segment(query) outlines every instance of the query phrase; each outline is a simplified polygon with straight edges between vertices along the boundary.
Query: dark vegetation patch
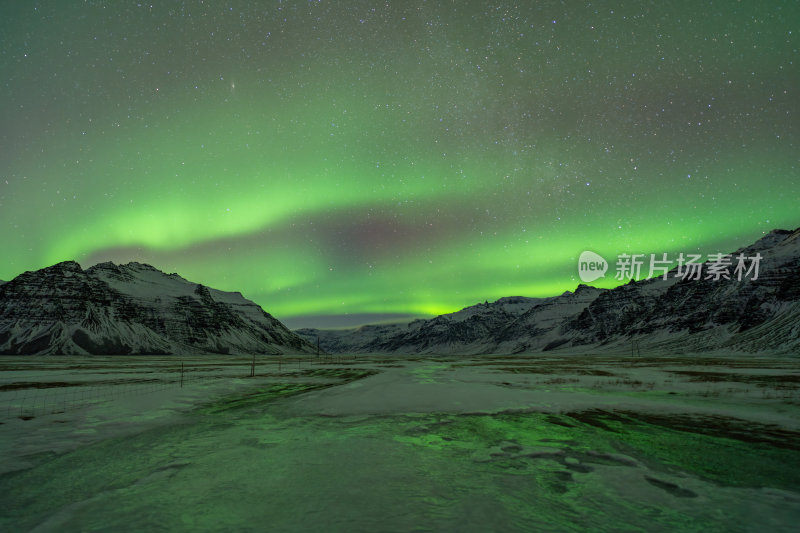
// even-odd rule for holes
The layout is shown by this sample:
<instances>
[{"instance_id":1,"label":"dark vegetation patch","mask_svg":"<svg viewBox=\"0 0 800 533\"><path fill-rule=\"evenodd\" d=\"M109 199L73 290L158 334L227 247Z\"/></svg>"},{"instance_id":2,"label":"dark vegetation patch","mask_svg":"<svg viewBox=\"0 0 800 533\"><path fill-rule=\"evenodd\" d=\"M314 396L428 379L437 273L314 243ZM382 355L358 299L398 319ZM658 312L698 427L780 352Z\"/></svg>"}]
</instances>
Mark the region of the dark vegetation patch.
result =
<instances>
[{"instance_id":1,"label":"dark vegetation patch","mask_svg":"<svg viewBox=\"0 0 800 533\"><path fill-rule=\"evenodd\" d=\"M759 386L771 386L789 383L795 383L800 384L800 374L769 375L757 374L750 374L688 370L670 370L669 372L676 375L688 377L688 382L738 382L755 384Z\"/></svg>"},{"instance_id":2,"label":"dark vegetation patch","mask_svg":"<svg viewBox=\"0 0 800 533\"><path fill-rule=\"evenodd\" d=\"M252 389L221 397L210 404L200 408L202 412L212 414L264 404L279 398L288 397L304 393L327 388L338 385L338 383L280 383Z\"/></svg>"},{"instance_id":3,"label":"dark vegetation patch","mask_svg":"<svg viewBox=\"0 0 800 533\"><path fill-rule=\"evenodd\" d=\"M784 429L778 426L722 416L685 414L662 414L621 411L612 412L599 410L567 413L570 417L590 425L603 428L609 428L608 421L631 425L648 424L673 430L729 439L750 443L760 443L791 450L800 451L800 432Z\"/></svg>"},{"instance_id":4,"label":"dark vegetation patch","mask_svg":"<svg viewBox=\"0 0 800 533\"><path fill-rule=\"evenodd\" d=\"M692 498L697 497L697 494L690 490L682 488L676 484L653 478L649 476L645 476L645 479L651 484L677 497Z\"/></svg>"},{"instance_id":5,"label":"dark vegetation patch","mask_svg":"<svg viewBox=\"0 0 800 533\"><path fill-rule=\"evenodd\" d=\"M85 385L85 383L67 382L13 382L0 385L0 391L4 391L26 389L36 389L59 388Z\"/></svg>"},{"instance_id":6,"label":"dark vegetation patch","mask_svg":"<svg viewBox=\"0 0 800 533\"><path fill-rule=\"evenodd\" d=\"M298 373L304 377L332 378L336 381L321 383L276 383L231 394L218 399L200 408L200 411L207 413L215 413L254 406L283 398L337 386L373 375L380 372L373 370L362 370L335 368L305 369Z\"/></svg>"},{"instance_id":7,"label":"dark vegetation patch","mask_svg":"<svg viewBox=\"0 0 800 533\"><path fill-rule=\"evenodd\" d=\"M555 378L550 378L546 379L541 382L543 384L549 384L553 385L560 384L577 383L581 380L577 378L571 378L557 377Z\"/></svg>"},{"instance_id":8,"label":"dark vegetation patch","mask_svg":"<svg viewBox=\"0 0 800 533\"><path fill-rule=\"evenodd\" d=\"M380 371L374 370L343 368L317 368L313 369L305 369L298 374L307 377L330 378L347 381L352 381L365 378L380 373Z\"/></svg>"},{"instance_id":9,"label":"dark vegetation patch","mask_svg":"<svg viewBox=\"0 0 800 533\"><path fill-rule=\"evenodd\" d=\"M0 385L0 391L32 389L69 388L70 387L93 387L117 385L137 385L157 383L162 383L162 380L156 379L127 379L123 380L104 380L84 382L13 382Z\"/></svg>"}]
</instances>

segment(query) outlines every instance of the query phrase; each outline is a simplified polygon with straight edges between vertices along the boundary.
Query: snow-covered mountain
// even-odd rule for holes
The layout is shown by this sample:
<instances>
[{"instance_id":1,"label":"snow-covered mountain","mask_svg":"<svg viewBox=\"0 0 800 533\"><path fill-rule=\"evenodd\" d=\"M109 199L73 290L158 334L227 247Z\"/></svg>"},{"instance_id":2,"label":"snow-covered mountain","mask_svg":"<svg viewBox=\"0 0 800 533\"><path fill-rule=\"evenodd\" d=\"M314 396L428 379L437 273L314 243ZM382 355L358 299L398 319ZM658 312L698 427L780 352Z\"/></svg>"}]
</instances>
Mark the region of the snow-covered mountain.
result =
<instances>
[{"instance_id":1,"label":"snow-covered mountain","mask_svg":"<svg viewBox=\"0 0 800 533\"><path fill-rule=\"evenodd\" d=\"M466 350L466 345L474 344L473 351L480 353L492 331L541 303L546 299L522 297L505 297L491 303L486 302L467 307L459 311L439 316L429 320L418 319L406 324L365 325L357 328L326 330L307 328L295 330L297 334L313 343L319 341L321 349L331 353L357 352L362 353L394 352L401 353L431 353L448 352L451 346L458 346L462 351Z\"/></svg>"},{"instance_id":2,"label":"snow-covered mountain","mask_svg":"<svg viewBox=\"0 0 800 533\"><path fill-rule=\"evenodd\" d=\"M316 350L257 305L237 293L220 291L190 282L175 274L166 274L146 264L133 263L118 265L108 262L83 270L77 262L67 261L36 271L26 272L0 286L0 354L155 354L222 353L271 354L311 352Z\"/></svg>"},{"instance_id":3,"label":"snow-covered mountain","mask_svg":"<svg viewBox=\"0 0 800 533\"><path fill-rule=\"evenodd\" d=\"M551 350L629 352L693 353L720 350L726 351L800 354L800 232L775 230L751 245L736 251L733 255L761 256L758 279L708 279L692 280L678 278L674 269L666 280L659 278L629 283L613 289L602 289L581 285L573 292L542 299L513 298L469 307L456 313L394 326L369 326L348 330L297 330L299 335L313 342L319 337L321 348L330 352L425 353L460 354L538 352ZM509 301L525 302L510 307Z\"/></svg>"}]
</instances>

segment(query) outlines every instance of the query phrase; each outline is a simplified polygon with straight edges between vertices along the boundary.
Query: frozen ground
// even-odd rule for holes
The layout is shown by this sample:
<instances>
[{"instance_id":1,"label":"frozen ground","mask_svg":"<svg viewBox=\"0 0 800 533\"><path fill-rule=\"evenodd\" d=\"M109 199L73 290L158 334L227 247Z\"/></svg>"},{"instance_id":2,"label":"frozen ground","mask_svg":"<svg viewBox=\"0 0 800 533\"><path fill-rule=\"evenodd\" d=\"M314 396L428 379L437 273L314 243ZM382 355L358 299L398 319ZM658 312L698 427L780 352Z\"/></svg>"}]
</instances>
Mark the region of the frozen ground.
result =
<instances>
[{"instance_id":1,"label":"frozen ground","mask_svg":"<svg viewBox=\"0 0 800 533\"><path fill-rule=\"evenodd\" d=\"M607 356L407 357L357 356L312 363L312 359L259 359L252 378L248 359L225 357L185 359L184 384L180 387L179 357L1 358L0 365L0 530L6 531L628 531L795 531L800 520L800 359L752 357L611 358Z\"/></svg>"}]
</instances>

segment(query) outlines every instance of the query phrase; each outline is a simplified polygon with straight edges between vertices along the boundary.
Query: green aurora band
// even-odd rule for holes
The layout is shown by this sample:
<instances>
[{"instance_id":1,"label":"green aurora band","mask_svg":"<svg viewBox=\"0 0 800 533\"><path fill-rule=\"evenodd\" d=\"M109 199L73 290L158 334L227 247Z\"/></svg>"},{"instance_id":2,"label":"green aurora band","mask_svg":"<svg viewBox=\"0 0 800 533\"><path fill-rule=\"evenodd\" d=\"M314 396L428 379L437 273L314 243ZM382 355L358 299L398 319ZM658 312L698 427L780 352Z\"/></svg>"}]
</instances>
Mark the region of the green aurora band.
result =
<instances>
[{"instance_id":1,"label":"green aurora band","mask_svg":"<svg viewBox=\"0 0 800 533\"><path fill-rule=\"evenodd\" d=\"M797 227L800 184L798 137L798 4L791 2L729 6L698 2L619 5L613 8L542 2L488 6L478 2L273 2L144 5L88 2L5 3L0 9L1 133L0 174L0 280L71 258L83 263L141 261L219 289L240 291L282 320L312 315L375 314L434 315L507 295L548 296L576 288L578 254L590 249L610 259L621 253L730 252L776 227ZM614 287L613 271L595 285Z\"/></svg>"}]
</instances>

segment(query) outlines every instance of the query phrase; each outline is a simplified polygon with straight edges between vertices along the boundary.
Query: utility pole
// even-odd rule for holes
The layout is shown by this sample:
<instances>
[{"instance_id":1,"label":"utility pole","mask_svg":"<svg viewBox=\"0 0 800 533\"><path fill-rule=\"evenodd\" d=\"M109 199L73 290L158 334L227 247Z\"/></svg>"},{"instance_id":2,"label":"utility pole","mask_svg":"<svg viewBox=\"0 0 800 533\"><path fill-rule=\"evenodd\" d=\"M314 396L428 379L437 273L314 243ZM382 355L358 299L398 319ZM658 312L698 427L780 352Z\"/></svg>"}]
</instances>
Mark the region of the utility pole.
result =
<instances>
[{"instance_id":1,"label":"utility pole","mask_svg":"<svg viewBox=\"0 0 800 533\"><path fill-rule=\"evenodd\" d=\"M632 340L631 343L631 356L639 356L640 354L639 340Z\"/></svg>"}]
</instances>

